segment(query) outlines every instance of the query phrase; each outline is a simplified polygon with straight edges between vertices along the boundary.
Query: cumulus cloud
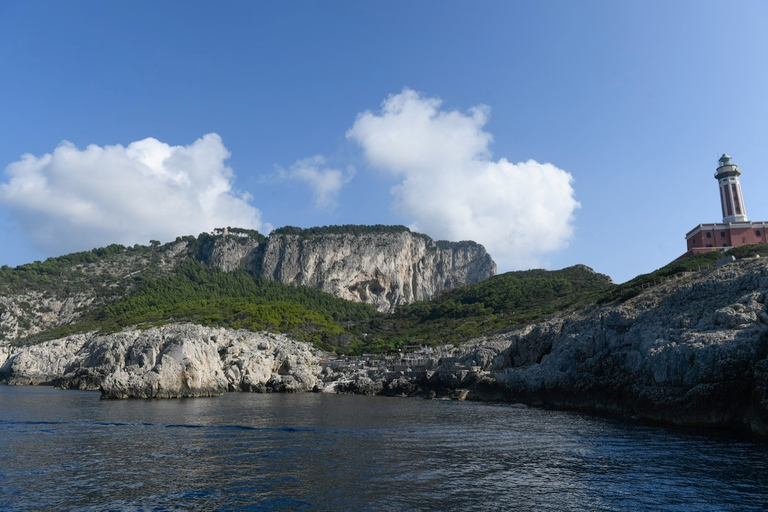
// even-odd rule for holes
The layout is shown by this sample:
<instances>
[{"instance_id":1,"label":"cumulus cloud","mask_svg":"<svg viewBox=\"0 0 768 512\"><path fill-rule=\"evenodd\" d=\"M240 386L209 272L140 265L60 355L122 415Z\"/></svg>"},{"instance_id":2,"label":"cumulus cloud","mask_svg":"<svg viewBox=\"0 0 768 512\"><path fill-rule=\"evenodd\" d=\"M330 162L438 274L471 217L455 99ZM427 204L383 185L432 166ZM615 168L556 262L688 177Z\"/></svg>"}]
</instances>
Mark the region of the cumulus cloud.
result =
<instances>
[{"instance_id":1,"label":"cumulus cloud","mask_svg":"<svg viewBox=\"0 0 768 512\"><path fill-rule=\"evenodd\" d=\"M424 97L407 87L401 93L389 96L382 104L380 112L365 111L359 115L346 137L359 144L371 165L397 177L401 181L392 190L394 208L402 215L413 220L413 227L434 237L455 240L474 240L483 243L502 269L540 267L543 254L564 248L573 234L573 212L581 205L574 199L573 178L569 173L550 164L532 161L513 163L504 158L493 161L489 148L493 136L483 130L490 112L490 108L480 105L465 112L441 110L441 99Z\"/></svg>"},{"instance_id":2,"label":"cumulus cloud","mask_svg":"<svg viewBox=\"0 0 768 512\"><path fill-rule=\"evenodd\" d=\"M276 173L264 179L265 182L273 182L281 180L289 180L303 182L311 188L313 194L315 206L320 209L333 210L337 207L338 196L342 187L351 180L354 175L354 169L350 167L345 172L339 169L332 169L328 167L324 156L316 154L316 156L296 161L288 170L281 167L276 166Z\"/></svg>"},{"instance_id":3,"label":"cumulus cloud","mask_svg":"<svg viewBox=\"0 0 768 512\"><path fill-rule=\"evenodd\" d=\"M179 235L194 234L228 225L258 229L270 229L261 222L259 210L249 204L250 196L233 191L234 172L224 164L229 154L219 135L211 132L187 146L172 146L152 138L136 141L125 147L121 145L103 146L91 145L82 150L65 141L51 153L38 157L27 153L6 168L7 182L0 184L0 202L28 233L35 245L42 250L61 253L115 243L128 245L148 243L150 239L173 240Z\"/></svg>"}]
</instances>

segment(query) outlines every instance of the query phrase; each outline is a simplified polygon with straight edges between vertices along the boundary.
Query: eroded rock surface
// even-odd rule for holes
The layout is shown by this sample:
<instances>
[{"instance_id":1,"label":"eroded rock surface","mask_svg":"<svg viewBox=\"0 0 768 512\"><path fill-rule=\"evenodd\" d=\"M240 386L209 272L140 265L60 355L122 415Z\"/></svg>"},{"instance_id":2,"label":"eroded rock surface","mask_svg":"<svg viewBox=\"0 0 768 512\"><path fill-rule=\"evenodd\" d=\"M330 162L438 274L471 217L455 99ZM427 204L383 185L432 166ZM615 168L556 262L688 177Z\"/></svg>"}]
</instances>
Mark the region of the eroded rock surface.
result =
<instances>
[{"instance_id":1,"label":"eroded rock surface","mask_svg":"<svg viewBox=\"0 0 768 512\"><path fill-rule=\"evenodd\" d=\"M667 281L620 305L607 305L473 342L455 351L454 355L489 372L489 378L476 386L477 396L501 392L507 399L536 404L609 412L680 424L737 427L768 434L768 331L765 296L768 291L768 262L758 260L726 266L700 274Z\"/></svg>"},{"instance_id":2,"label":"eroded rock surface","mask_svg":"<svg viewBox=\"0 0 768 512\"><path fill-rule=\"evenodd\" d=\"M345 299L368 303L385 312L394 310L396 306L430 298L441 292L457 286L479 282L496 274L496 265L481 245L472 242L440 243L408 231L387 233L349 234L327 234L307 236L289 235L272 235L267 241L259 268L253 268L266 277L287 283L313 287Z\"/></svg>"},{"instance_id":3,"label":"eroded rock surface","mask_svg":"<svg viewBox=\"0 0 768 512\"><path fill-rule=\"evenodd\" d=\"M478 282L496 274L496 265L482 246L473 242L436 242L425 236L413 233L403 227L392 227L390 231L362 231L358 233L273 234L269 237L234 235L201 236L199 240L179 238L177 242L150 248L118 248L98 259L92 254L81 263L73 254L45 269L29 270L11 269L7 282L0 281L0 346L54 328L75 322L85 315L130 294L143 277L163 277L171 275L187 259L192 258L228 272L240 269L289 284L310 286L346 299L371 304L381 311L391 311L399 305L430 298L443 291L458 286Z\"/></svg>"},{"instance_id":4,"label":"eroded rock surface","mask_svg":"<svg viewBox=\"0 0 768 512\"><path fill-rule=\"evenodd\" d=\"M161 398L207 396L218 395L228 390L269 391L311 391L317 383L319 352L307 345L280 335L210 328L187 324L179 324L140 330L132 330L103 336L80 335L13 350L0 371L0 382L8 384L55 384L64 388L101 389L103 396L109 398Z\"/></svg>"}]
</instances>

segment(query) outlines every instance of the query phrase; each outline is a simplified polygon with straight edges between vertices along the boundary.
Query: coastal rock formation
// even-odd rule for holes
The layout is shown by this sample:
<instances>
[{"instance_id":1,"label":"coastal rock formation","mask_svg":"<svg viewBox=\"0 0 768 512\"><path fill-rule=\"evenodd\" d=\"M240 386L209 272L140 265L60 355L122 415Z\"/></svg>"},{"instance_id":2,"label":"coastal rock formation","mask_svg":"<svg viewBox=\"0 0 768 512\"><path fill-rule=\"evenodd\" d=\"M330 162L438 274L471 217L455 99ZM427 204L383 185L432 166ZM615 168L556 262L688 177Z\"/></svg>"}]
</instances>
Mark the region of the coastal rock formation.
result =
<instances>
[{"instance_id":1,"label":"coastal rock formation","mask_svg":"<svg viewBox=\"0 0 768 512\"><path fill-rule=\"evenodd\" d=\"M496 265L481 245L472 242L440 243L406 230L395 232L352 234L288 235L273 235L267 240L259 267L253 269L261 275L286 283L313 287L345 299L371 304L383 312L393 311L396 306L430 298L445 290L462 285L479 282L496 274Z\"/></svg>"},{"instance_id":2,"label":"coastal rock formation","mask_svg":"<svg viewBox=\"0 0 768 512\"><path fill-rule=\"evenodd\" d=\"M412 232L405 227L388 227L387 230L361 230L354 232L337 232L332 228L325 230L299 230L295 233L273 233L263 242L247 237L226 236L213 239L201 253L201 257L207 264L228 271L240 269L288 284L312 287L344 299L372 304L381 312L391 312L399 305L427 299L454 287L482 281L496 274L496 265L482 246L473 242L436 242L426 236Z\"/></svg>"},{"instance_id":3,"label":"coastal rock formation","mask_svg":"<svg viewBox=\"0 0 768 512\"><path fill-rule=\"evenodd\" d=\"M121 332L110 335L78 335L31 346L0 349L0 382L12 384L48 384L85 389L101 389L105 397L157 397L214 395L227 391L323 391L366 394L447 396L462 399L500 400L616 414L677 424L736 428L768 436L768 258L738 261L708 270L680 274L642 289L635 295L479 338L457 347L437 347L395 362L379 356L367 362L355 360L346 364L320 361L325 355L317 349L283 336L182 324ZM304 256L301 239L285 242L281 263L268 268L293 269L287 279L299 279L293 270L314 266L319 276L327 264ZM341 253L333 267L343 277L350 259Z\"/></svg>"},{"instance_id":4,"label":"coastal rock formation","mask_svg":"<svg viewBox=\"0 0 768 512\"><path fill-rule=\"evenodd\" d=\"M526 403L613 413L678 424L743 428L757 433L768 434L768 312L765 307L768 290L768 261L759 260L738 263L664 282L621 304L603 306L472 342L456 350L453 354L466 364L480 365L489 376L471 387L476 398L497 397Z\"/></svg>"},{"instance_id":5,"label":"coastal rock formation","mask_svg":"<svg viewBox=\"0 0 768 512\"><path fill-rule=\"evenodd\" d=\"M296 341L282 335L256 334L243 331L223 331L219 340L219 352L229 391L274 392L300 392L313 390L319 382L319 361L323 356L322 352L306 343Z\"/></svg>"},{"instance_id":6,"label":"coastal rock formation","mask_svg":"<svg viewBox=\"0 0 768 512\"><path fill-rule=\"evenodd\" d=\"M187 259L192 258L228 272L241 269L260 276L290 284L313 287L346 299L371 304L381 311L392 311L399 305L430 298L447 289L484 280L496 274L496 265L482 246L473 242L438 242L400 226L368 227L355 225L351 232L335 227L306 230L292 229L291 234L274 233L268 238L248 230L236 229L216 235L203 234L198 237L180 237L175 242L163 245L125 247L116 245L61 257L12 269L4 266L0 278L0 346L54 328L70 324L93 312L130 294L145 278L168 277Z\"/></svg>"},{"instance_id":7,"label":"coastal rock formation","mask_svg":"<svg viewBox=\"0 0 768 512\"><path fill-rule=\"evenodd\" d=\"M143 330L132 330L103 336L79 335L13 350L0 370L0 384L54 384L65 388L100 389L105 398L161 398L207 396L218 395L228 390L261 391L311 391L317 384L319 353L310 346L280 335L210 328L187 324L175 324Z\"/></svg>"},{"instance_id":8,"label":"coastal rock formation","mask_svg":"<svg viewBox=\"0 0 768 512\"><path fill-rule=\"evenodd\" d=\"M88 339L88 335L75 335L67 338L55 340L46 343L20 348L13 348L6 345L0 356L0 360L4 363L0 368L0 383L19 385L53 384L59 380L78 359L77 354L83 347Z\"/></svg>"},{"instance_id":9,"label":"coastal rock formation","mask_svg":"<svg viewBox=\"0 0 768 512\"><path fill-rule=\"evenodd\" d=\"M474 340L459 347L443 346L413 356L414 364L409 367L405 358L390 368L354 369L346 375L328 374L338 381L327 390L365 394L410 395L416 393L462 399L498 400L614 414L682 425L724 427L768 435L768 260L744 260L714 269L681 275L648 288L636 296L620 303L605 304Z\"/></svg>"}]
</instances>

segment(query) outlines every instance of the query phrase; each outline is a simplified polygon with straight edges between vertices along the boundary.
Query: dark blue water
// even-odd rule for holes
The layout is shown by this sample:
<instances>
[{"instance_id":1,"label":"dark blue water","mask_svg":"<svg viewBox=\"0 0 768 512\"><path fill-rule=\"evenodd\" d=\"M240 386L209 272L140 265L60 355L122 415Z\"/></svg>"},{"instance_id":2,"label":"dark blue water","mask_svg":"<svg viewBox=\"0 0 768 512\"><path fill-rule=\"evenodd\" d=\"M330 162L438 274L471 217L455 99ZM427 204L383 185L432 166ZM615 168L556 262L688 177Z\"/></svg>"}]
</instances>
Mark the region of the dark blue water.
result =
<instances>
[{"instance_id":1,"label":"dark blue water","mask_svg":"<svg viewBox=\"0 0 768 512\"><path fill-rule=\"evenodd\" d=\"M58 391L47 387L0 387L0 510L561 510L662 510L677 511L762 510L768 507L768 447L720 434L692 432L570 413L501 405L352 396L233 393L206 399L104 401L94 392Z\"/></svg>"}]
</instances>

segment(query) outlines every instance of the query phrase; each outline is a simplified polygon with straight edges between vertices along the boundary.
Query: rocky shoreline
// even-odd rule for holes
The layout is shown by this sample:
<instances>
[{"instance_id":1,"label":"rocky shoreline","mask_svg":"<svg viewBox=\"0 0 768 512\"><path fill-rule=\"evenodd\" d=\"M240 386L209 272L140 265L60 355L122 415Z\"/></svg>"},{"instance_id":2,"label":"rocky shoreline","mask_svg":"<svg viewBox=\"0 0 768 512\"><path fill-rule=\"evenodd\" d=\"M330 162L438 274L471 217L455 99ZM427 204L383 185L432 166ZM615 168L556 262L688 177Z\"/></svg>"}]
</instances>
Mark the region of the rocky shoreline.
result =
<instances>
[{"instance_id":1,"label":"rocky shoreline","mask_svg":"<svg viewBox=\"0 0 768 512\"><path fill-rule=\"evenodd\" d=\"M52 385L66 389L101 390L103 398L166 398L216 396L228 391L257 391L261 390L295 392L312 390L316 384L321 352L309 345L281 335L205 327L189 324L173 324L144 330L130 330L102 336L91 334L76 335L12 351L0 370L0 383L15 385Z\"/></svg>"},{"instance_id":2,"label":"rocky shoreline","mask_svg":"<svg viewBox=\"0 0 768 512\"><path fill-rule=\"evenodd\" d=\"M440 347L389 358L373 355L357 359L335 360L316 348L280 335L176 324L104 335L79 335L0 353L0 382L7 384L52 384L63 388L100 389L104 398L143 398L212 396L228 391L275 392L317 391L373 395L445 397L473 400L497 400L615 414L674 424L730 428L768 436L768 261L754 259L682 276L657 285L622 303L603 305L473 340L459 347Z\"/></svg>"}]
</instances>

